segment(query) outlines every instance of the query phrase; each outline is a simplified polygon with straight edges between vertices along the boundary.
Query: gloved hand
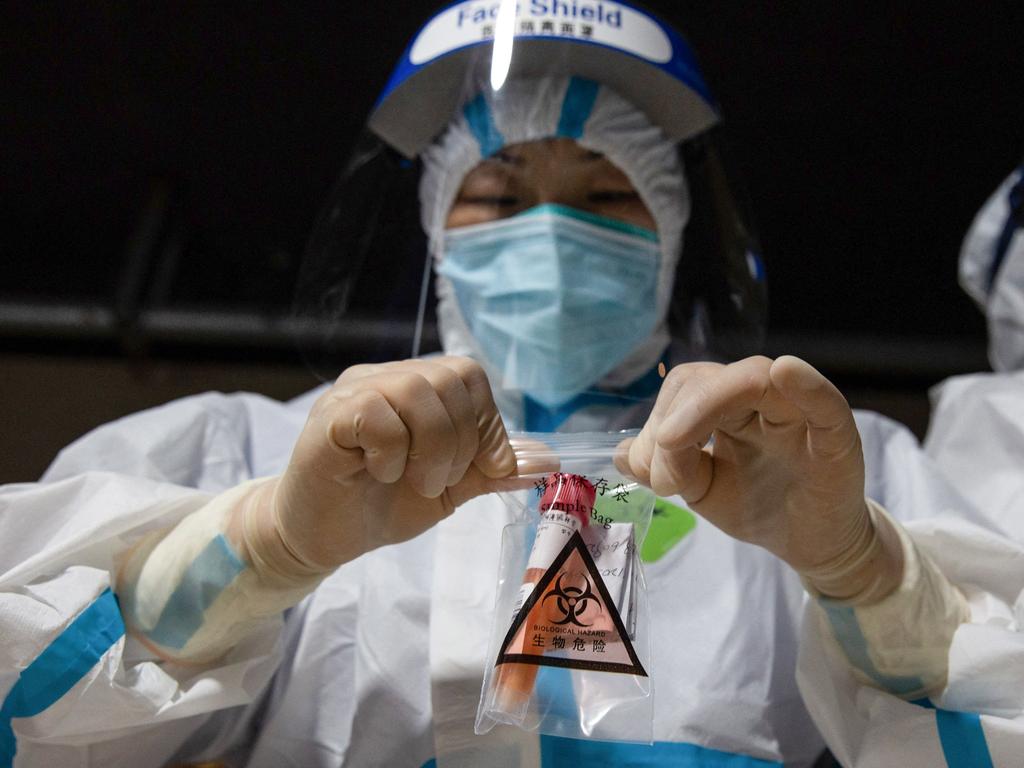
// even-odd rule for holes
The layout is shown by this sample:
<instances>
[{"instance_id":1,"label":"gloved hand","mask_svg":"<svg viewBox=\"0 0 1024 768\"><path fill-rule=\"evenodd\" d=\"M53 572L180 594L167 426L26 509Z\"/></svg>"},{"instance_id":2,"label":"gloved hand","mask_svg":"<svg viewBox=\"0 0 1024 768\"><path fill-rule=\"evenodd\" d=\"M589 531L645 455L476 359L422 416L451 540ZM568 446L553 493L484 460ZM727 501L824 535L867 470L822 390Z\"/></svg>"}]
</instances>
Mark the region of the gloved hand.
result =
<instances>
[{"instance_id":1,"label":"gloved hand","mask_svg":"<svg viewBox=\"0 0 1024 768\"><path fill-rule=\"evenodd\" d=\"M242 539L250 560L261 570L288 581L324 573L376 547L413 538L443 518L468 499L504 486L495 480L516 474L516 460L483 369L469 358L447 357L355 366L347 369L314 405L284 474L256 488L239 508L232 525L232 540Z\"/></svg>"},{"instance_id":2,"label":"gloved hand","mask_svg":"<svg viewBox=\"0 0 1024 768\"><path fill-rule=\"evenodd\" d=\"M879 600L900 585L902 556L898 535L889 522L870 514L864 493L864 465L859 435L850 408L838 390L813 367L794 357L753 357L729 365L694 363L677 366L667 375L650 418L638 436L622 445L618 465L664 497L678 493L693 509L729 535L764 547L798 570L822 595L864 603Z\"/></svg>"}]
</instances>

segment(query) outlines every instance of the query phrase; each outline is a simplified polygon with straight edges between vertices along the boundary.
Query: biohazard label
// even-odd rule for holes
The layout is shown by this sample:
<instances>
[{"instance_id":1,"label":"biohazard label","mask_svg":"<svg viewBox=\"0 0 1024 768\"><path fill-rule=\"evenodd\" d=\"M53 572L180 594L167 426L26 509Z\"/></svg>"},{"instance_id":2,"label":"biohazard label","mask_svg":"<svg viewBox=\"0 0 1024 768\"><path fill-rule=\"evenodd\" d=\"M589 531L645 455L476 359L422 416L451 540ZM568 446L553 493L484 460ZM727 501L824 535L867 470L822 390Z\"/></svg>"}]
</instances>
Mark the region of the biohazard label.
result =
<instances>
[{"instance_id":1,"label":"biohazard label","mask_svg":"<svg viewBox=\"0 0 1024 768\"><path fill-rule=\"evenodd\" d=\"M500 648L496 665L516 663L621 673L648 676L637 656L615 604L580 533L576 531L523 602Z\"/></svg>"}]
</instances>

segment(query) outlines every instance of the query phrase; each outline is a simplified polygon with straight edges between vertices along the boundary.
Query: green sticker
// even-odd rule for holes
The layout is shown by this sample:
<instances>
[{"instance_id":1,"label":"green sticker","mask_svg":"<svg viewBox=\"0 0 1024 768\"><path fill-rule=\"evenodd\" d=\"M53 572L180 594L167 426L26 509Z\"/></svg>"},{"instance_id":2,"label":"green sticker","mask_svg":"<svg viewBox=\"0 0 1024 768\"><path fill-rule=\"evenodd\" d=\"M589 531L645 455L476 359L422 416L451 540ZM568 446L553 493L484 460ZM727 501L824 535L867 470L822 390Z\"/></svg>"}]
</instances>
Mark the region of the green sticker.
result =
<instances>
[{"instance_id":1,"label":"green sticker","mask_svg":"<svg viewBox=\"0 0 1024 768\"><path fill-rule=\"evenodd\" d=\"M686 508L677 506L659 498L655 502L651 524L641 549L641 560L646 563L653 563L661 558L691 532L696 527L696 516Z\"/></svg>"}]
</instances>

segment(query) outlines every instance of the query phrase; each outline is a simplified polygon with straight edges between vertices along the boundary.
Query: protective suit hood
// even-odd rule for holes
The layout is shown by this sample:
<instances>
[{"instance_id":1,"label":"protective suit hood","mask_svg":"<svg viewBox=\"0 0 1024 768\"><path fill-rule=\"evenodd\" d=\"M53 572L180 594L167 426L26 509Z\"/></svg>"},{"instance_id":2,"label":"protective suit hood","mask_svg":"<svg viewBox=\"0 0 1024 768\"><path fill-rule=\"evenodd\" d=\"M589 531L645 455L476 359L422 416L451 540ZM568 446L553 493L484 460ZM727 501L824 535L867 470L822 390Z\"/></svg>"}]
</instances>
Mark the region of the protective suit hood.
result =
<instances>
[{"instance_id":1,"label":"protective suit hood","mask_svg":"<svg viewBox=\"0 0 1024 768\"><path fill-rule=\"evenodd\" d=\"M979 211L963 243L960 259L960 282L965 291L976 301L986 316L989 330L989 359L994 370L1002 372L1024 369L1024 165L1007 178Z\"/></svg>"}]
</instances>

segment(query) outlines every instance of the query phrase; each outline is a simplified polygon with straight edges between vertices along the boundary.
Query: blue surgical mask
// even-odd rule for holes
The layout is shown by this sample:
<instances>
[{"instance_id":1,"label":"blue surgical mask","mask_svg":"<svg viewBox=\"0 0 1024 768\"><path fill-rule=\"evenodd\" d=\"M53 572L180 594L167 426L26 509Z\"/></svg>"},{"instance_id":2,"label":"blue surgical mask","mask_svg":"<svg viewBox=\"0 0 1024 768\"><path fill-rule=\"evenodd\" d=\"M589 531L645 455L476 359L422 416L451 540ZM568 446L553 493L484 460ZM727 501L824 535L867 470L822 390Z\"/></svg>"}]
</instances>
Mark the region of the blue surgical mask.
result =
<instances>
[{"instance_id":1,"label":"blue surgical mask","mask_svg":"<svg viewBox=\"0 0 1024 768\"><path fill-rule=\"evenodd\" d=\"M651 334L657 322L656 291L660 257L657 235L650 230L560 205L542 205L503 220L447 230L437 272L451 283L463 317L492 370L504 377L496 386L518 389L547 407L555 407L590 388L626 358L634 348Z\"/></svg>"}]
</instances>

